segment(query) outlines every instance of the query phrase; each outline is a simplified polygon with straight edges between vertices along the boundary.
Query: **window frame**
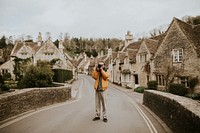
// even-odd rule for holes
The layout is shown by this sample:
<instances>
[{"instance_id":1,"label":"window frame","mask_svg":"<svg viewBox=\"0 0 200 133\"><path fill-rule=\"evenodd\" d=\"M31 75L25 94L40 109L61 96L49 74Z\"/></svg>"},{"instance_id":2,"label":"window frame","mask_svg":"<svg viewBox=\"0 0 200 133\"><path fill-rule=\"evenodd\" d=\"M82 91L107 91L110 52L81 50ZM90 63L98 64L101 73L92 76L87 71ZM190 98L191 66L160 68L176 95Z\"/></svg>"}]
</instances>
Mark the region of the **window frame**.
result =
<instances>
[{"instance_id":1,"label":"window frame","mask_svg":"<svg viewBox=\"0 0 200 133\"><path fill-rule=\"evenodd\" d=\"M172 53L173 63L178 63L183 62L183 49L181 48L177 49L172 49Z\"/></svg>"}]
</instances>

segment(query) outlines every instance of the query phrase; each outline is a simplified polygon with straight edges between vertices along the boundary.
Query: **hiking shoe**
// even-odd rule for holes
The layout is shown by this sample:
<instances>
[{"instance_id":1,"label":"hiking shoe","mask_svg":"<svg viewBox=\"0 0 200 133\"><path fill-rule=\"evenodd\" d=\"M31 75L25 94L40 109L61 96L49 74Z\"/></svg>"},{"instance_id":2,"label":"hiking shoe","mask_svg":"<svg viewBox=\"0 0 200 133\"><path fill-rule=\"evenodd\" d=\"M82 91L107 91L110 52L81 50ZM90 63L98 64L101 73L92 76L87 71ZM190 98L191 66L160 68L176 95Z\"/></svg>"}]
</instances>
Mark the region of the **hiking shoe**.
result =
<instances>
[{"instance_id":1,"label":"hiking shoe","mask_svg":"<svg viewBox=\"0 0 200 133\"><path fill-rule=\"evenodd\" d=\"M96 117L92 119L94 120L92 121L100 120L100 117Z\"/></svg>"},{"instance_id":2,"label":"hiking shoe","mask_svg":"<svg viewBox=\"0 0 200 133\"><path fill-rule=\"evenodd\" d=\"M103 121L106 122L109 120L105 117L103 117Z\"/></svg>"}]
</instances>

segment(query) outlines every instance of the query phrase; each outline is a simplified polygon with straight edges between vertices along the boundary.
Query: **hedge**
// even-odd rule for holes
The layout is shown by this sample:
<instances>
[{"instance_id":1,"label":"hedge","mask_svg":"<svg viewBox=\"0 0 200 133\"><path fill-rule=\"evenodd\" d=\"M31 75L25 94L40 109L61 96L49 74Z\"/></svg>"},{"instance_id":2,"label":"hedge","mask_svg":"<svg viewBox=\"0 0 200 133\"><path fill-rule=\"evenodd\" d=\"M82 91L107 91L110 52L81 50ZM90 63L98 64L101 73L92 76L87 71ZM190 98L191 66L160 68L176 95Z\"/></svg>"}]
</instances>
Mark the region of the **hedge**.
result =
<instances>
[{"instance_id":1,"label":"hedge","mask_svg":"<svg viewBox=\"0 0 200 133\"><path fill-rule=\"evenodd\" d=\"M54 73L53 80L54 82L65 83L67 81L72 79L73 78L73 74L72 71L68 70L60 69L53 69Z\"/></svg>"},{"instance_id":2,"label":"hedge","mask_svg":"<svg viewBox=\"0 0 200 133\"><path fill-rule=\"evenodd\" d=\"M150 81L147 83L148 89L154 90L157 90L158 85L157 81Z\"/></svg>"},{"instance_id":3,"label":"hedge","mask_svg":"<svg viewBox=\"0 0 200 133\"><path fill-rule=\"evenodd\" d=\"M186 85L180 84L171 83L169 86L169 91L170 93L182 96L185 96L187 93L187 88L184 86Z\"/></svg>"}]
</instances>

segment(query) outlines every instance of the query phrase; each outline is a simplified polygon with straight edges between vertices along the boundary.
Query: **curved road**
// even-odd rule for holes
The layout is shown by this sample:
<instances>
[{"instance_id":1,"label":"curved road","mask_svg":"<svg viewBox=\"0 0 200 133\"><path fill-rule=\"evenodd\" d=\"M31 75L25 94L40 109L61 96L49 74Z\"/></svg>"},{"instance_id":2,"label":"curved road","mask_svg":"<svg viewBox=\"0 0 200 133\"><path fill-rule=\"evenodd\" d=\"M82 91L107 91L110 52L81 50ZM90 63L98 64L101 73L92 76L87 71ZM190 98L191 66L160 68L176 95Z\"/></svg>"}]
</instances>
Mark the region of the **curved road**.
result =
<instances>
[{"instance_id":1,"label":"curved road","mask_svg":"<svg viewBox=\"0 0 200 133\"><path fill-rule=\"evenodd\" d=\"M12 121L6 125L0 127L0 133L147 133L166 132L154 118L153 123L144 113L143 109L137 104L137 100L141 102L141 98L136 96L132 98L130 92L126 92L120 91L118 86L110 84L107 92L107 105L108 109L107 113L108 121L109 122L105 123L101 120L97 121L91 121L95 115L94 95L93 84L94 80L90 77L85 75L81 75L75 86L79 86L79 97L75 100L68 101L64 103L58 104L52 106L46 107L20 117Z\"/></svg>"}]
</instances>

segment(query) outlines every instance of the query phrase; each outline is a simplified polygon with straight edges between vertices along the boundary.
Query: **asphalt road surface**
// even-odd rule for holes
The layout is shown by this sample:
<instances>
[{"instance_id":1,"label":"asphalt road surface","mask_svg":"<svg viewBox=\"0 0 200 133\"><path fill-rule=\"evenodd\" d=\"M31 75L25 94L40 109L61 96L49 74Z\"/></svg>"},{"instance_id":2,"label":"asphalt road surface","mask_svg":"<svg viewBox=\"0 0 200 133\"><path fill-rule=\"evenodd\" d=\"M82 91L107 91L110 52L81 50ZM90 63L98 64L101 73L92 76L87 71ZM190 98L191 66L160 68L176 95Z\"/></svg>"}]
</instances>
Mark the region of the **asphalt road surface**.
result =
<instances>
[{"instance_id":1,"label":"asphalt road surface","mask_svg":"<svg viewBox=\"0 0 200 133\"><path fill-rule=\"evenodd\" d=\"M81 75L74 85L78 86L79 90L77 97L77 99L39 109L26 114L8 122L0 126L0 133L155 133L159 132L163 133L166 132L159 122L143 108L140 104L142 96L141 94L135 94L131 91L117 86L109 83L109 87L106 92L107 98L106 96L107 108L108 108L107 113L108 121L107 123L103 122L102 118L98 121L92 121L95 115L95 111L94 92L93 86L94 80L90 77L85 75Z\"/></svg>"}]
</instances>

